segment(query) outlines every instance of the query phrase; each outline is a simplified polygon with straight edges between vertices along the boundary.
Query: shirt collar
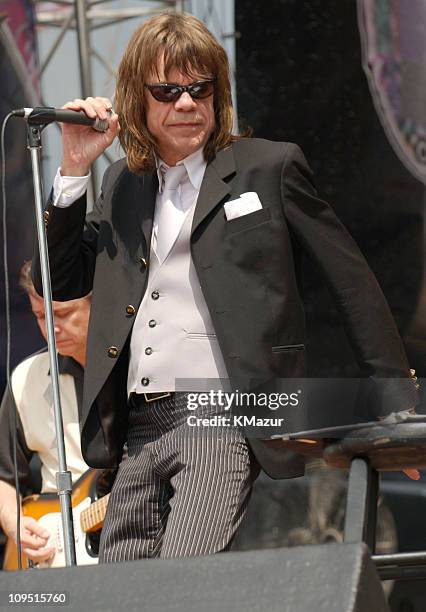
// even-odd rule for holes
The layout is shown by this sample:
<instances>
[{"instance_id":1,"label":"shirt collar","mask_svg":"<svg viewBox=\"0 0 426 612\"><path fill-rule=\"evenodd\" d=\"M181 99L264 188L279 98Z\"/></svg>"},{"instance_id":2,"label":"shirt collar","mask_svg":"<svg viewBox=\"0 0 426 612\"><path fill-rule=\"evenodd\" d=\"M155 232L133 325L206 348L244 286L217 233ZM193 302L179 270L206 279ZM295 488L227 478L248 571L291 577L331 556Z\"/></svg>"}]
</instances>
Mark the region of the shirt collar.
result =
<instances>
[{"instance_id":1,"label":"shirt collar","mask_svg":"<svg viewBox=\"0 0 426 612\"><path fill-rule=\"evenodd\" d=\"M177 163L177 165L184 165L186 169L190 182L195 190L199 191L201 186L205 170L207 164L205 160L203 148L201 148L196 151ZM156 163L159 188L159 192L162 193L163 187L163 174L169 167L160 157L156 156Z\"/></svg>"},{"instance_id":2,"label":"shirt collar","mask_svg":"<svg viewBox=\"0 0 426 612\"><path fill-rule=\"evenodd\" d=\"M73 357L63 355L58 353L57 355L58 371L59 374L69 374L76 378L83 379L84 375L84 369ZM39 351L34 354L43 353L48 351L48 347L44 347ZM49 366L48 375L49 377L51 374Z\"/></svg>"},{"instance_id":3,"label":"shirt collar","mask_svg":"<svg viewBox=\"0 0 426 612\"><path fill-rule=\"evenodd\" d=\"M70 356L65 356L58 353L58 370L60 374L69 374L76 378L83 378L84 374L84 370L80 364Z\"/></svg>"}]
</instances>

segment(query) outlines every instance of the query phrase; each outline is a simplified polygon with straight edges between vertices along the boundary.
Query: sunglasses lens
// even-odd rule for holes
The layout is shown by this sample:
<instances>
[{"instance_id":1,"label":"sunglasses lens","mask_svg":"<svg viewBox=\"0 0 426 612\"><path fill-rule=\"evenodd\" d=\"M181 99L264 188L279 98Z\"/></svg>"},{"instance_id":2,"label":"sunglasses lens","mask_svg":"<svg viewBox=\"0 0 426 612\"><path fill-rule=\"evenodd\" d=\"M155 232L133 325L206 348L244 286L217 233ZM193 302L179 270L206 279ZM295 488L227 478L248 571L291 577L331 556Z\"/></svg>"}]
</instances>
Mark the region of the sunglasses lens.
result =
<instances>
[{"instance_id":1,"label":"sunglasses lens","mask_svg":"<svg viewBox=\"0 0 426 612\"><path fill-rule=\"evenodd\" d=\"M168 102L175 101L180 95L180 90L176 87L172 85L160 85L156 86L152 86L149 88L153 97L157 100L161 102Z\"/></svg>"},{"instance_id":2,"label":"sunglasses lens","mask_svg":"<svg viewBox=\"0 0 426 612\"><path fill-rule=\"evenodd\" d=\"M189 91L191 97L196 99L199 98L204 98L208 97L213 93L214 85L213 81L200 81L190 86Z\"/></svg>"},{"instance_id":3,"label":"sunglasses lens","mask_svg":"<svg viewBox=\"0 0 426 612\"><path fill-rule=\"evenodd\" d=\"M173 84L160 84L156 85L146 85L149 89L153 97L158 101L167 103L168 102L176 102L182 94L184 90L180 86ZM193 99L199 99L208 97L213 93L214 87L214 83L211 81L199 81L188 86L187 91Z\"/></svg>"}]
</instances>

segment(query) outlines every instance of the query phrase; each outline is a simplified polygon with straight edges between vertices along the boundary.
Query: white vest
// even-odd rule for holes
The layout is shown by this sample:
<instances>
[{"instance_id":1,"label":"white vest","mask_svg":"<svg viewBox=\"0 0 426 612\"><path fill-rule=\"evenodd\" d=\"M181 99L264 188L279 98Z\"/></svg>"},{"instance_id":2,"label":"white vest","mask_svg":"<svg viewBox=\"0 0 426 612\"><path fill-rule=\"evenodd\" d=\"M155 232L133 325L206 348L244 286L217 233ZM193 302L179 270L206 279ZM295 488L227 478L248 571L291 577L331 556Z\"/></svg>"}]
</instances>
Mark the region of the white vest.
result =
<instances>
[{"instance_id":1,"label":"white vest","mask_svg":"<svg viewBox=\"0 0 426 612\"><path fill-rule=\"evenodd\" d=\"M130 360L128 378L128 395L132 392L143 393L180 390L185 390L177 379L227 379L228 375L215 333L212 322L191 257L189 245L193 217L195 209L195 203L189 210L175 242L162 264L159 263L152 241L149 274L146 292L138 311L132 333L130 351ZM191 386L186 390L195 388Z\"/></svg>"}]
</instances>

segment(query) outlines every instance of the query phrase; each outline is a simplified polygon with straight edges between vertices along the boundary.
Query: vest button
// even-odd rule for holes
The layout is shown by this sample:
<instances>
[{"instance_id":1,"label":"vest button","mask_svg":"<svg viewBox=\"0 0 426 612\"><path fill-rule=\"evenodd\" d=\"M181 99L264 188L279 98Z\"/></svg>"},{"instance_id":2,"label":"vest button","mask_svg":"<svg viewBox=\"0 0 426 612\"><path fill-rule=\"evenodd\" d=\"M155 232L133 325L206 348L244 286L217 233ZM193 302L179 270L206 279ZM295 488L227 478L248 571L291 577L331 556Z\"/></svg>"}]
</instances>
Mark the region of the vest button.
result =
<instances>
[{"instance_id":1,"label":"vest button","mask_svg":"<svg viewBox=\"0 0 426 612\"><path fill-rule=\"evenodd\" d=\"M117 358L119 353L119 349L118 348L114 346L111 346L107 348L107 355L111 358Z\"/></svg>"},{"instance_id":2,"label":"vest button","mask_svg":"<svg viewBox=\"0 0 426 612\"><path fill-rule=\"evenodd\" d=\"M147 355L151 355L153 351L154 350L150 347L147 347L145 350L145 354Z\"/></svg>"},{"instance_id":3,"label":"vest button","mask_svg":"<svg viewBox=\"0 0 426 612\"><path fill-rule=\"evenodd\" d=\"M152 299L154 300L158 300L159 298L159 292L155 290L151 294Z\"/></svg>"},{"instance_id":4,"label":"vest button","mask_svg":"<svg viewBox=\"0 0 426 612\"><path fill-rule=\"evenodd\" d=\"M143 257L139 257L138 259L138 263L139 261L141 267L141 271L145 271L147 267L147 262L145 258Z\"/></svg>"},{"instance_id":5,"label":"vest button","mask_svg":"<svg viewBox=\"0 0 426 612\"><path fill-rule=\"evenodd\" d=\"M135 307L132 305L127 305L125 310L127 315L131 316L135 316L134 315L136 311Z\"/></svg>"},{"instance_id":6,"label":"vest button","mask_svg":"<svg viewBox=\"0 0 426 612\"><path fill-rule=\"evenodd\" d=\"M47 211L44 211L43 215L45 227L47 228L49 220L50 214L50 212L46 210Z\"/></svg>"},{"instance_id":7,"label":"vest button","mask_svg":"<svg viewBox=\"0 0 426 612\"><path fill-rule=\"evenodd\" d=\"M149 382L149 378L145 377L143 378L142 378L141 382L143 386L148 386L150 381Z\"/></svg>"},{"instance_id":8,"label":"vest button","mask_svg":"<svg viewBox=\"0 0 426 612\"><path fill-rule=\"evenodd\" d=\"M150 322L148 323L150 328L154 328L157 324L155 320L151 319L153 320L148 321Z\"/></svg>"}]
</instances>

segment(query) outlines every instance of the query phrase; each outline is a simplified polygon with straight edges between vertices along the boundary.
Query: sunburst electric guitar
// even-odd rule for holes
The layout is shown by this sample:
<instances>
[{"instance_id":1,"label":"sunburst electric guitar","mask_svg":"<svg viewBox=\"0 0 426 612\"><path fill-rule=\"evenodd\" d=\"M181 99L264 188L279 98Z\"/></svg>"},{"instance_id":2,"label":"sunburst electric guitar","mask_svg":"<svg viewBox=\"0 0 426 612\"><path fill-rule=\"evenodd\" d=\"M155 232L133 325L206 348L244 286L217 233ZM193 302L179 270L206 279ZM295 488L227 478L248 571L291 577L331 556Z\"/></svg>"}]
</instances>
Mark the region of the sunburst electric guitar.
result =
<instances>
[{"instance_id":1,"label":"sunburst electric guitar","mask_svg":"<svg viewBox=\"0 0 426 612\"><path fill-rule=\"evenodd\" d=\"M73 510L73 518L76 554L77 565L84 565L97 563L97 546L107 507L109 494L96 500L96 484L103 471L90 469L73 485L71 501ZM65 567L65 558L59 497L54 492L45 494L33 495L23 498L22 507L23 515L32 517L51 533L47 546L55 548L56 552L52 559L39 563L35 567ZM18 570L17 546L10 538L5 547L3 570ZM22 553L22 568L34 567Z\"/></svg>"}]
</instances>

